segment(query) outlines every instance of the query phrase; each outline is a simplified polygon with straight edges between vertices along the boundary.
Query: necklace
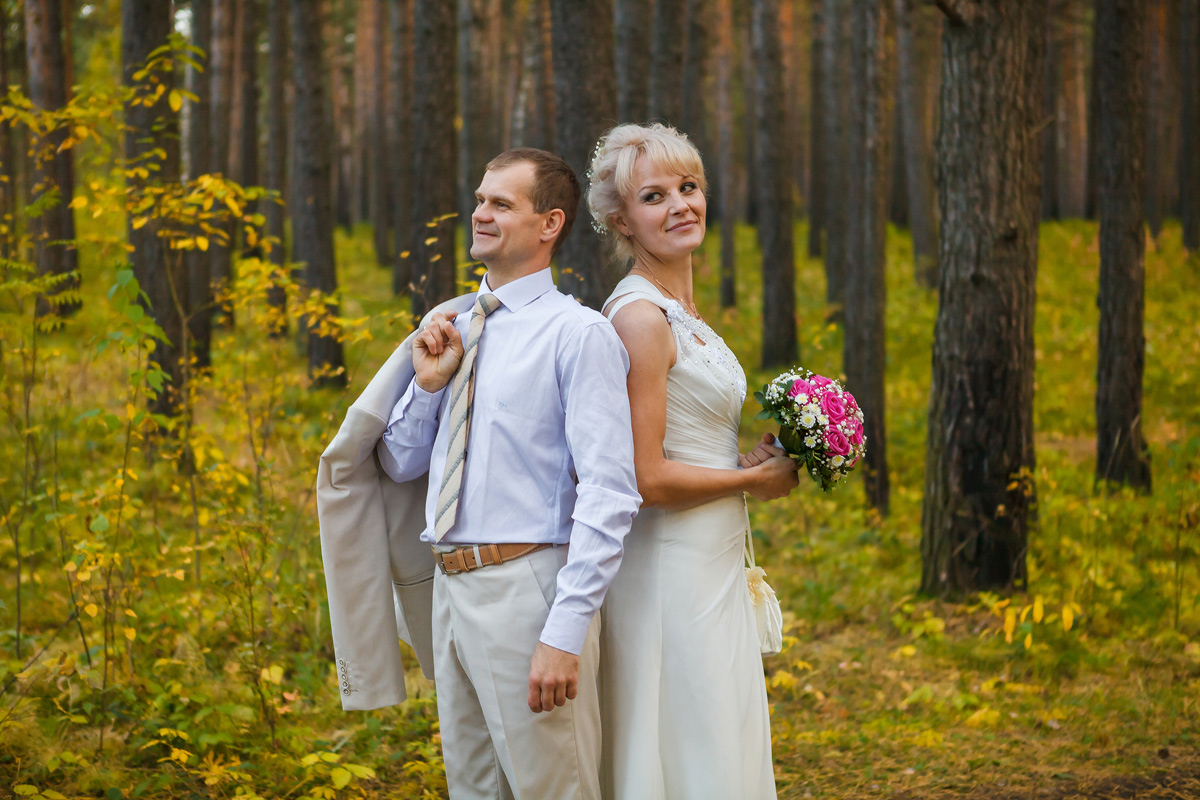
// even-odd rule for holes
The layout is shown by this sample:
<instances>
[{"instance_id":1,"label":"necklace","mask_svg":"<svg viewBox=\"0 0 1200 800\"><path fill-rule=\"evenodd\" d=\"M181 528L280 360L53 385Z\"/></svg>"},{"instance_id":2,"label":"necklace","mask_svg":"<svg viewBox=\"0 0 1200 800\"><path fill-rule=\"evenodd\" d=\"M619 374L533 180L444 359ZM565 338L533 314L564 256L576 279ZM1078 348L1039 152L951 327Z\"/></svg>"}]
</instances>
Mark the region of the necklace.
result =
<instances>
[{"instance_id":1,"label":"necklace","mask_svg":"<svg viewBox=\"0 0 1200 800\"><path fill-rule=\"evenodd\" d=\"M689 315L696 319L702 319L700 314L694 303L686 301L676 295L667 288L657 277L653 271L647 266L643 264L636 264L635 268L645 270L656 284L687 311Z\"/></svg>"}]
</instances>

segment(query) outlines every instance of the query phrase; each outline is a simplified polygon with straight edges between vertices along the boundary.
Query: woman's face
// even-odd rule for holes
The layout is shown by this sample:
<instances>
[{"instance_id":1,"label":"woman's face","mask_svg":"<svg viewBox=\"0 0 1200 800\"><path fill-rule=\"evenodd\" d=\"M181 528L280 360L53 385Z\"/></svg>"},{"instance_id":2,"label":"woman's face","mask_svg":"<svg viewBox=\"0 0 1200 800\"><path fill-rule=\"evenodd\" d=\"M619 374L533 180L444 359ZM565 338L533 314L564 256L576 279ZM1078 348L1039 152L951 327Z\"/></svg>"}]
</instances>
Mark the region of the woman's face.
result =
<instances>
[{"instance_id":1,"label":"woman's face","mask_svg":"<svg viewBox=\"0 0 1200 800\"><path fill-rule=\"evenodd\" d=\"M682 175L660 166L644 156L639 156L634 166L632 194L624 199L623 210L616 220L618 231L631 237L636 248L647 252L661 261L670 261L690 254L702 244L705 233L706 200L697 178L689 175Z\"/></svg>"}]
</instances>

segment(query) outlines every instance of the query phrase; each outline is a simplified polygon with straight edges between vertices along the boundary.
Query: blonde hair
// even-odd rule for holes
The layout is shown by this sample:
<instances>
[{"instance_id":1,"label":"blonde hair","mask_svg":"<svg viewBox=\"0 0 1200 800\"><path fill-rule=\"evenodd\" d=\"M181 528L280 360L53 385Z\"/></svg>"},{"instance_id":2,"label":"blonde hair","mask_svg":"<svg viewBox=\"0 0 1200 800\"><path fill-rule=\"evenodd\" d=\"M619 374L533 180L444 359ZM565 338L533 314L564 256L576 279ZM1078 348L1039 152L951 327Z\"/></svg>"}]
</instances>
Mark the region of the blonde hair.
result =
<instances>
[{"instance_id":1,"label":"blonde hair","mask_svg":"<svg viewBox=\"0 0 1200 800\"><path fill-rule=\"evenodd\" d=\"M695 178L702 192L708 189L700 153L687 136L674 128L660 123L647 125L625 124L613 128L603 135L597 144L588 174L587 203L597 232L611 237L617 256L627 262L634 258L633 244L615 228L614 218L623 209L625 200L634 192L633 175L637 157L644 155L657 165L680 175Z\"/></svg>"}]
</instances>

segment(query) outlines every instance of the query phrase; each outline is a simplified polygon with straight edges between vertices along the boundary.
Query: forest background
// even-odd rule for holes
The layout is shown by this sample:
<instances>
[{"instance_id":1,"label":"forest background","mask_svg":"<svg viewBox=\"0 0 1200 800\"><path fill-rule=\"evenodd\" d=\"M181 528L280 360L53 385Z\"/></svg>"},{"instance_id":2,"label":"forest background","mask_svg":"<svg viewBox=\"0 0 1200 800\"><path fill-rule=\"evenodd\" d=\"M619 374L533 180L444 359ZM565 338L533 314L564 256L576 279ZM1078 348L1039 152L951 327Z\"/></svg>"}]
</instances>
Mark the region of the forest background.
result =
<instances>
[{"instance_id":1,"label":"forest background","mask_svg":"<svg viewBox=\"0 0 1200 800\"><path fill-rule=\"evenodd\" d=\"M251 0L0 0L0 389L0 797L445 797L432 684L412 673L404 706L365 714L340 711L313 496L317 460L353 398L426 308L476 283L463 220L488 157L518 143L558 150L582 176L597 136L617 121L667 119L698 143L710 174L709 235L695 262L698 306L745 364L753 388L792 364L845 378L866 412L870 456L849 484L826 496L808 484L784 502L750 505L757 552L787 611L785 652L764 660L780 797L1199 797L1200 615L1197 370L1200 366L1200 0ZM560 286L595 306L622 273L582 218L556 263ZM752 401L743 412L744 449L763 432Z\"/></svg>"}]
</instances>

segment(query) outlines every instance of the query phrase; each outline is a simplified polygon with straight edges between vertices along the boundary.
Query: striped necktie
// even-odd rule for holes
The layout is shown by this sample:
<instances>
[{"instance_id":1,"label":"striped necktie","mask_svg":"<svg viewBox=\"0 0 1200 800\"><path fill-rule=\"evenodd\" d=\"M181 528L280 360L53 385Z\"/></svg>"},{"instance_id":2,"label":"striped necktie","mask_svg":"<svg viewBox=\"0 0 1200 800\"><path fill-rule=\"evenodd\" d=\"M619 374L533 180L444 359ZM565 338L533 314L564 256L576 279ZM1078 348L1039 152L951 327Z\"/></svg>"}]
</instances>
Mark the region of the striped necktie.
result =
<instances>
[{"instance_id":1,"label":"striped necktie","mask_svg":"<svg viewBox=\"0 0 1200 800\"><path fill-rule=\"evenodd\" d=\"M478 294L472 313L464 354L453 383L450 411L448 421L450 436L444 471L437 501L434 530L434 540L439 542L455 522L463 480L474 390L474 365L480 339L486 317L502 304L493 294Z\"/></svg>"}]
</instances>

